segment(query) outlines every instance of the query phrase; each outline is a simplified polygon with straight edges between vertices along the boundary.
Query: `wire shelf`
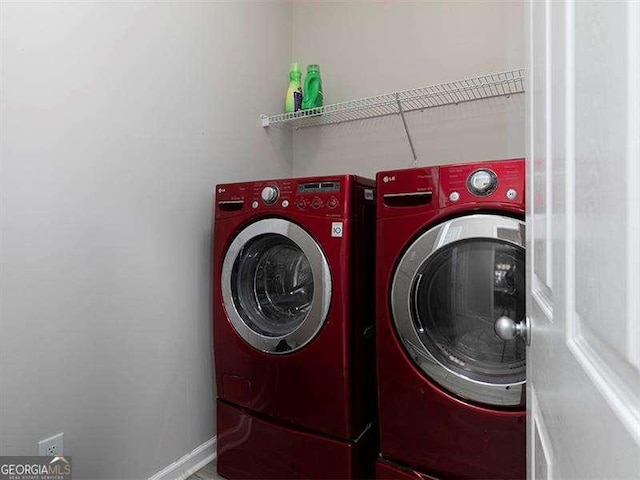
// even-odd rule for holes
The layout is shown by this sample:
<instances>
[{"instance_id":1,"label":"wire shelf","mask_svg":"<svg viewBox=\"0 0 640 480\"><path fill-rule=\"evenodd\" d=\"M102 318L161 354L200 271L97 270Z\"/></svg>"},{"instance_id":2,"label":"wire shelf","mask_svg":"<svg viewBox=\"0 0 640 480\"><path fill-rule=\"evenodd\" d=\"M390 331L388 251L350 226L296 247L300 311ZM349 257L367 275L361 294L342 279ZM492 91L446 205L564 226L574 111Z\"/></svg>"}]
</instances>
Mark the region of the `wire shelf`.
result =
<instances>
[{"instance_id":1,"label":"wire shelf","mask_svg":"<svg viewBox=\"0 0 640 480\"><path fill-rule=\"evenodd\" d=\"M295 129L323 125L332 124L396 114L431 108L496 97L507 96L524 92L524 69L517 69L454 81L437 85L402 91L328 105L319 108L275 115L261 115L263 127L277 125Z\"/></svg>"}]
</instances>

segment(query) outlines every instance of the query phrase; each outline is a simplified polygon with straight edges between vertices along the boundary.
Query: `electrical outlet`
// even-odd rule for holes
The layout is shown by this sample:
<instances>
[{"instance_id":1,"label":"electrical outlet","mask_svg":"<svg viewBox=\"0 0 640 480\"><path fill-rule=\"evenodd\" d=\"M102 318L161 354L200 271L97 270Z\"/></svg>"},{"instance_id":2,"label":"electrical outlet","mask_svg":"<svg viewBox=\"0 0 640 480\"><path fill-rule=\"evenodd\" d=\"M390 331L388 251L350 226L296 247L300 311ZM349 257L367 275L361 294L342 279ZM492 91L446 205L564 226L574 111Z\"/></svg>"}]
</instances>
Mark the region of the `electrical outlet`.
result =
<instances>
[{"instance_id":1,"label":"electrical outlet","mask_svg":"<svg viewBox=\"0 0 640 480\"><path fill-rule=\"evenodd\" d=\"M38 442L38 456L60 456L64 455L63 437L64 433L60 433L49 438L42 440Z\"/></svg>"}]
</instances>

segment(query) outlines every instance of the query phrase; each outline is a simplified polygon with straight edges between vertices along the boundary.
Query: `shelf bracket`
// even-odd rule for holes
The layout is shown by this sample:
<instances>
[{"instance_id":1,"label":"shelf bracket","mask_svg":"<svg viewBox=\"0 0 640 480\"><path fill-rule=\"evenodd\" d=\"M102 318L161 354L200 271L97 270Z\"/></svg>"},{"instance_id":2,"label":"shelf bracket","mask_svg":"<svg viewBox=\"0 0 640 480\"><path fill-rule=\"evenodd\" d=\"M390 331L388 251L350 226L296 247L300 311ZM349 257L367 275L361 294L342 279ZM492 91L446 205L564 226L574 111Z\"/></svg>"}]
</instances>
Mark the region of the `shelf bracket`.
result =
<instances>
[{"instance_id":1,"label":"shelf bracket","mask_svg":"<svg viewBox=\"0 0 640 480\"><path fill-rule=\"evenodd\" d=\"M399 94L396 93L395 97L398 108L399 113L401 118L410 148L412 153L413 159L413 166L417 166L417 157L413 143L407 124L403 108L402 109L402 104L399 98Z\"/></svg>"}]
</instances>

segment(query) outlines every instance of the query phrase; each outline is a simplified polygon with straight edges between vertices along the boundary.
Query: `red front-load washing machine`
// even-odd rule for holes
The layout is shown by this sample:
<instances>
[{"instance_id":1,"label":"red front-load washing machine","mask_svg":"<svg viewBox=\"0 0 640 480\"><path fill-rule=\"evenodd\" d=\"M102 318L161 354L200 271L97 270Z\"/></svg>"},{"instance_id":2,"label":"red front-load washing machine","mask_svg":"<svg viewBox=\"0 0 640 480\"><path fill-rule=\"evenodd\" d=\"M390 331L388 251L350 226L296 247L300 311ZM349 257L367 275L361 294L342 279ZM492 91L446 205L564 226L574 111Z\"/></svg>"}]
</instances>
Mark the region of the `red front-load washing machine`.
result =
<instances>
[{"instance_id":1,"label":"red front-load washing machine","mask_svg":"<svg viewBox=\"0 0 640 480\"><path fill-rule=\"evenodd\" d=\"M375 410L375 375L373 298L375 210L374 181L352 176L332 176L217 185L213 258L213 325L217 390L217 472L228 478L323 478L356 478L370 476L375 460L373 421Z\"/></svg>"},{"instance_id":2,"label":"red front-load washing machine","mask_svg":"<svg viewBox=\"0 0 640 480\"><path fill-rule=\"evenodd\" d=\"M516 334L525 330L525 287L524 160L516 159L382 172L377 175L377 357L379 392L380 446L383 457L412 471L439 478L509 479L524 478L526 469L525 374L525 338ZM390 468L379 463L378 474Z\"/></svg>"}]
</instances>

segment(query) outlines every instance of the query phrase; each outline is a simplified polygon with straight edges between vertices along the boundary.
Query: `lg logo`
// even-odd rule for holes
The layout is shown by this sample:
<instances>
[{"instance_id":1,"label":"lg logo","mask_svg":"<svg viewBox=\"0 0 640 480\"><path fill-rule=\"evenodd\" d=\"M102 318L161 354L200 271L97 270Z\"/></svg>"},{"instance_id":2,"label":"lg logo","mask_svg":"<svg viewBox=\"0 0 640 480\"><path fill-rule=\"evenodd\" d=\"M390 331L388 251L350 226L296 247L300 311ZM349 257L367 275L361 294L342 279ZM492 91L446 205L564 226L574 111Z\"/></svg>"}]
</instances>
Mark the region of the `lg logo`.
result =
<instances>
[{"instance_id":1,"label":"lg logo","mask_svg":"<svg viewBox=\"0 0 640 480\"><path fill-rule=\"evenodd\" d=\"M384 176L383 178L383 182L386 183L391 182L396 180L395 176Z\"/></svg>"}]
</instances>

